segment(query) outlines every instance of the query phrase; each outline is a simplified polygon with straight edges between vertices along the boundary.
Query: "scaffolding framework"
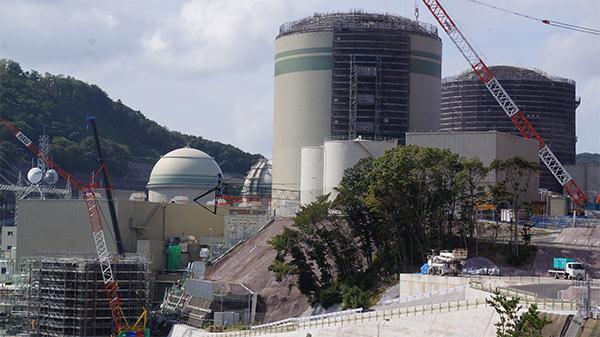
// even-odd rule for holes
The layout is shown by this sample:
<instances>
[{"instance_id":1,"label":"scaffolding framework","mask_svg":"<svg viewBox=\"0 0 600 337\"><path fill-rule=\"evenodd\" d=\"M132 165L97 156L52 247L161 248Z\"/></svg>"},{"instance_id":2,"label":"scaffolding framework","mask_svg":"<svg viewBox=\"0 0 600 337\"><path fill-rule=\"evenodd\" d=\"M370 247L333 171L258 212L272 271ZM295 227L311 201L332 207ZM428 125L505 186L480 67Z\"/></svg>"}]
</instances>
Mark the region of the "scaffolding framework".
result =
<instances>
[{"instance_id":1,"label":"scaffolding framework","mask_svg":"<svg viewBox=\"0 0 600 337\"><path fill-rule=\"evenodd\" d=\"M69 257L37 257L26 259L23 271L29 272L31 280L27 296L28 320L32 322L34 333L39 336L107 336L114 332L114 323L107 297L100 265L97 259ZM129 322L134 322L142 312L142 307L148 307L150 292L150 281L149 262L139 257L124 257L111 262L113 272L118 283L118 289L123 315Z\"/></svg>"},{"instance_id":2,"label":"scaffolding framework","mask_svg":"<svg viewBox=\"0 0 600 337\"><path fill-rule=\"evenodd\" d=\"M557 159L564 165L571 165L575 163L576 141L575 127L576 111L579 101L575 93L575 81L548 75L540 70L505 66L490 67L506 91L514 101L545 143L549 145ZM522 136L511 119L507 119L506 115L486 87L475 74L470 71L442 80L441 109L441 124L440 131L482 131L495 130L517 136ZM562 191L562 186L542 162L539 187L557 192Z\"/></svg>"}]
</instances>

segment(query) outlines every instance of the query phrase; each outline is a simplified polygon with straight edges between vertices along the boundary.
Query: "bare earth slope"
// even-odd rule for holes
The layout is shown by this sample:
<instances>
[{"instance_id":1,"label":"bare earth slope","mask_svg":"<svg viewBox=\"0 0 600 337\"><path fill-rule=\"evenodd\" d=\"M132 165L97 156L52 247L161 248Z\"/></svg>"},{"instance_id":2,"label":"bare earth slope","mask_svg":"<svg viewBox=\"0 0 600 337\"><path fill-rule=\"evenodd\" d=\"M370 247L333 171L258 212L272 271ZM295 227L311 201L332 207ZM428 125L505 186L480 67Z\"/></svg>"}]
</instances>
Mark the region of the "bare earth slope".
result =
<instances>
[{"instance_id":1,"label":"bare earth slope","mask_svg":"<svg viewBox=\"0 0 600 337\"><path fill-rule=\"evenodd\" d=\"M206 278L210 280L229 282L240 282L253 291L259 293L266 303L266 313L264 323L299 315L308 308L307 299L294 287L288 294L288 284L291 282L295 283L295 279L289 278L280 283L276 281L273 273L268 268L276 254L267 241L275 235L282 233L284 226L291 227L293 220L275 220L274 222L213 265L207 270Z\"/></svg>"}]
</instances>

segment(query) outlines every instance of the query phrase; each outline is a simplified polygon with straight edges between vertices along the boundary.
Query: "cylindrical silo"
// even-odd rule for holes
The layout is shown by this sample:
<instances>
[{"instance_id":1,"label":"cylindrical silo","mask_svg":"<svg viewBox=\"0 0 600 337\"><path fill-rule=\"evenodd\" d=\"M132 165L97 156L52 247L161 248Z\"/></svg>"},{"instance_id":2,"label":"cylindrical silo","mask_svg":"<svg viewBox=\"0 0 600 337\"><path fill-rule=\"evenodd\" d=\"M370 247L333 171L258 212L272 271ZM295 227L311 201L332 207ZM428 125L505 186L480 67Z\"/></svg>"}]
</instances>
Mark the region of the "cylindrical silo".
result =
<instances>
[{"instance_id":1,"label":"cylindrical silo","mask_svg":"<svg viewBox=\"0 0 600 337\"><path fill-rule=\"evenodd\" d=\"M355 165L360 159L368 157L377 158L381 156L388 150L396 146L396 142L392 141L371 141L359 139L348 141L325 141L323 149L324 163L323 170L324 174L323 183L323 194L331 193L330 200L333 200L337 194L334 190L338 185L342 179L345 170Z\"/></svg>"},{"instance_id":2,"label":"cylindrical silo","mask_svg":"<svg viewBox=\"0 0 600 337\"><path fill-rule=\"evenodd\" d=\"M282 25L275 42L275 63L273 165L273 189L299 189L300 173L300 149L304 146L323 145L325 139L354 139L361 135L363 139L397 139L400 144L404 144L404 134L410 130L439 130L439 106L441 71L441 41L434 26L387 14L373 14L356 11L348 13L317 14L307 18Z\"/></svg>"},{"instance_id":3,"label":"cylindrical silo","mask_svg":"<svg viewBox=\"0 0 600 337\"><path fill-rule=\"evenodd\" d=\"M300 201L301 205L305 205L315 201L317 197L323 194L323 146L309 146L307 147L302 147L301 152L300 184Z\"/></svg>"},{"instance_id":4,"label":"cylindrical silo","mask_svg":"<svg viewBox=\"0 0 600 337\"><path fill-rule=\"evenodd\" d=\"M550 148L563 165L575 164L575 111L580 102L575 95L575 81L551 76L540 71L508 66L497 66L489 68L544 141ZM458 75L444 79L442 86L441 113L441 131L483 131L494 130L518 136L522 136L514 124L472 70L468 70ZM539 187L555 191L562 191L562 187L542 162Z\"/></svg>"}]
</instances>

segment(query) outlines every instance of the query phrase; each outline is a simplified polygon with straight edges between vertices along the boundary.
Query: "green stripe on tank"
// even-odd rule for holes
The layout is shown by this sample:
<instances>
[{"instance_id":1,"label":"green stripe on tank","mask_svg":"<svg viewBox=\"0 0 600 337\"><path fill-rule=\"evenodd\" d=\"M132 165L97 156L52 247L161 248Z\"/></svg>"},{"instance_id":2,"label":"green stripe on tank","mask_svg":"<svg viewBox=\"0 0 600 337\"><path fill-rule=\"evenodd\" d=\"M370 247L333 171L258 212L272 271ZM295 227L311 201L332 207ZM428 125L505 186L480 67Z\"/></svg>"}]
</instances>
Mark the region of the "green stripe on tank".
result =
<instances>
[{"instance_id":1,"label":"green stripe on tank","mask_svg":"<svg viewBox=\"0 0 600 337\"><path fill-rule=\"evenodd\" d=\"M441 56L436 54L422 51L415 50L411 50L411 54L412 56L416 56L433 59L438 61L441 62L442 60Z\"/></svg>"},{"instance_id":2,"label":"green stripe on tank","mask_svg":"<svg viewBox=\"0 0 600 337\"><path fill-rule=\"evenodd\" d=\"M173 175L165 174L155 174L150 177L148 184L151 185L155 184L157 185L161 184L194 185L216 185L218 180L217 176L213 175L187 175L177 174Z\"/></svg>"},{"instance_id":3,"label":"green stripe on tank","mask_svg":"<svg viewBox=\"0 0 600 337\"><path fill-rule=\"evenodd\" d=\"M275 76L295 72L309 71L322 70L332 70L332 55L323 55L321 56L312 56L298 57L282 60L275 63Z\"/></svg>"},{"instance_id":4,"label":"green stripe on tank","mask_svg":"<svg viewBox=\"0 0 600 337\"><path fill-rule=\"evenodd\" d=\"M294 55L303 54L324 53L332 53L332 47L316 47L312 48L304 48L292 50L284 51L276 54L275 56L275 60L276 60L283 57Z\"/></svg>"},{"instance_id":5,"label":"green stripe on tank","mask_svg":"<svg viewBox=\"0 0 600 337\"><path fill-rule=\"evenodd\" d=\"M410 72L425 75L441 78L441 64L439 63L423 60L419 59L411 58Z\"/></svg>"}]
</instances>

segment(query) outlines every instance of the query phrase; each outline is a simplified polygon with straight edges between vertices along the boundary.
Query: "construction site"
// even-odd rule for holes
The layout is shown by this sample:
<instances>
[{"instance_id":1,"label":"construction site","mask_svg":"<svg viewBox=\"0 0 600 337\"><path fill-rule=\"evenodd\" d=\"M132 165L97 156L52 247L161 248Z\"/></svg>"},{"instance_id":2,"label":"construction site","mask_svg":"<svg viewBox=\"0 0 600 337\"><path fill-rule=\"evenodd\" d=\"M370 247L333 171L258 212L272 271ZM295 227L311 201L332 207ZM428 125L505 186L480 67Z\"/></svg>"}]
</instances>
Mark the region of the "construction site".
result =
<instances>
[{"instance_id":1,"label":"construction site","mask_svg":"<svg viewBox=\"0 0 600 337\"><path fill-rule=\"evenodd\" d=\"M235 182L211 155L188 145L170 149L150 164L129 163L131 181L110 180L94 118L87 116L99 168L87 182L66 171L49 154L50 139L43 134L36 143L23 133L23 123L0 118L15 146L25 146L37 158L25 174L11 165L11 183L0 169L0 189L14 197L13 218L2 219L0 251L0 336L187 336L290 336L496 336L496 324L502 320L488 299L500 295L518 299L525 311L530 304L553 321L542 328L544 336L579 337L597 336L600 329L600 165L575 165L575 111L580 103L573 80L549 75L542 71L509 66L487 67L437 0L423 0L439 27L415 19L361 11L317 14L281 25L274 41L274 77L273 160L262 158L250 167L245 177ZM315 202L335 202L346 172L360 162L372 162L403 146L445 150L458 158L476 158L484 168L516 156L534 165L530 175L517 177L524 210L509 207L506 199L495 201L492 187L501 186L508 178L493 169L485 171L475 188L481 190L471 207L473 228L458 228L459 218L468 212L447 204L440 205L438 224L451 239L440 243L454 246L421 254L424 259L378 275L368 307L349 306L345 298L325 308L299 288L299 265L285 265L288 274L275 276L274 260L281 265L300 256L281 255L274 240L295 227L297 215ZM437 31L446 32L473 69L442 80L442 40ZM327 220L350 233L350 219L338 209L329 209ZM352 237L356 250L368 250L368 257L356 263L362 273L377 256L375 240L365 249ZM507 263L514 247L527 252L521 264ZM303 245L302 241L286 241L288 252ZM329 259L313 252L304 259ZM309 263L311 272L319 268Z\"/></svg>"}]
</instances>

